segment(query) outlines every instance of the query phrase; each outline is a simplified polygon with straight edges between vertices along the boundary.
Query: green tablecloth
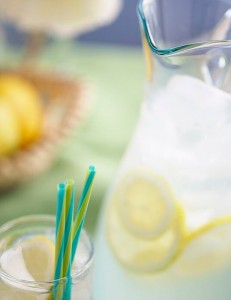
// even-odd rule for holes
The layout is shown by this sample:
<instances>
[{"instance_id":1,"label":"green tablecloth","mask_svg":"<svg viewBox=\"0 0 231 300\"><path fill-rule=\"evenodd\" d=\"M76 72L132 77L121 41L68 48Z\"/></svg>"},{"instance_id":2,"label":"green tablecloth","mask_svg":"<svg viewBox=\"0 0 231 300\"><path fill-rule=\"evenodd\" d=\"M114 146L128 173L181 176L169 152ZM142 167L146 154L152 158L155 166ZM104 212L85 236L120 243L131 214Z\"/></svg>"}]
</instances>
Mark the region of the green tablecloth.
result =
<instances>
[{"instance_id":1,"label":"green tablecloth","mask_svg":"<svg viewBox=\"0 0 231 300\"><path fill-rule=\"evenodd\" d=\"M72 135L61 144L57 151L53 165L44 173L24 184L0 196L0 224L19 216L40 213L55 214L56 188L57 182L67 178L74 178L77 185L76 196L79 196L80 189L84 181L86 169L90 163L96 165L97 173L92 198L86 222L86 228L93 233L96 223L99 209L107 189L112 181L120 162L121 158L133 131L138 115L143 94L144 79L145 75L144 68L144 62L141 49L125 48L91 45L80 45L65 43L50 45L40 56L39 62L42 66L56 69L82 76L91 87L92 99L91 109L82 124L75 129Z\"/></svg>"}]
</instances>

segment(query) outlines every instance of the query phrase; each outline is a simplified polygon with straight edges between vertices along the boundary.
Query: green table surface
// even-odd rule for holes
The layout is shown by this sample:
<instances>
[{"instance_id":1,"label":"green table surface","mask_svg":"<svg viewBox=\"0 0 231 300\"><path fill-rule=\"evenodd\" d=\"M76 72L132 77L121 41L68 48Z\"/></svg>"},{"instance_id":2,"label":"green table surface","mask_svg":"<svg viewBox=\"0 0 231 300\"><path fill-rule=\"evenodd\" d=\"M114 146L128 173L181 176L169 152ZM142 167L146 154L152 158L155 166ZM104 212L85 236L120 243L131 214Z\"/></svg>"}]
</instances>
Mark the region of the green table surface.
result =
<instances>
[{"instance_id":1,"label":"green table surface","mask_svg":"<svg viewBox=\"0 0 231 300\"><path fill-rule=\"evenodd\" d=\"M76 199L78 199L84 181L87 168L89 164L94 164L97 170L93 193L86 220L85 227L93 234L96 226L99 210L107 190L112 182L120 163L123 154L134 130L137 120L143 95L145 76L145 64L141 48L130 48L106 46L91 44L76 44L67 42L52 44L46 47L39 56L38 61L42 67L54 69L83 78L90 88L91 100L90 109L82 123L73 130L72 134L59 145L52 166L43 173L28 182L0 195L0 224L20 216L31 214L54 214L56 203L56 184L67 178L75 178L76 186ZM15 57L11 56L8 60L14 61Z\"/></svg>"}]
</instances>

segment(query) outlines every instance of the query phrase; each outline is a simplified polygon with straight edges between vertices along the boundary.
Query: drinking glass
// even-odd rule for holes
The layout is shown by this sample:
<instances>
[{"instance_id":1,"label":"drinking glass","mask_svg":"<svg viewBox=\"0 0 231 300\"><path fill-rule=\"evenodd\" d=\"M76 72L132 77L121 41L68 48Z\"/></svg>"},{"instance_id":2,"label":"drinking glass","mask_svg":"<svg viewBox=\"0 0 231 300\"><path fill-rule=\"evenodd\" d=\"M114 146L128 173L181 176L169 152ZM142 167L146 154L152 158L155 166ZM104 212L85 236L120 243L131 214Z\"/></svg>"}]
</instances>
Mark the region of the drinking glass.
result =
<instances>
[{"instance_id":1,"label":"drinking glass","mask_svg":"<svg viewBox=\"0 0 231 300\"><path fill-rule=\"evenodd\" d=\"M86 231L84 229L81 235L80 241L74 262L74 266L72 269L71 278L62 278L58 280L51 280L47 282L38 282L31 280L25 280L22 274L24 273L23 268L25 268L19 259L17 247L31 238L42 235L54 242L55 234L55 217L47 215L36 215L32 216L28 216L16 219L1 226L0 229L0 296L1 300L51 300L56 289L62 287L64 290L71 279L72 291L71 299L86 300L90 300L92 295L92 284L93 246L91 239ZM12 259L12 251L10 256L5 254L11 250L12 248L15 254L13 263L7 262L7 257ZM9 270L4 266L10 266Z\"/></svg>"}]
</instances>

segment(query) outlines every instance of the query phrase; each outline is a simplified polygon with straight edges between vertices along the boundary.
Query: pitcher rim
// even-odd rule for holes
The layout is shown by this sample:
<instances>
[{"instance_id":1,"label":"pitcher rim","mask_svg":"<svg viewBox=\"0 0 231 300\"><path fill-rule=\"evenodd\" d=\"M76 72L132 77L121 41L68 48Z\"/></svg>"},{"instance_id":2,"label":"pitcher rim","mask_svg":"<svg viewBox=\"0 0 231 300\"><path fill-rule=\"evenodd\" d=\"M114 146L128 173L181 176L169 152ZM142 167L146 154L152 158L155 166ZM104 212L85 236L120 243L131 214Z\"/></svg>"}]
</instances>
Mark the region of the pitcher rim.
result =
<instances>
[{"instance_id":1,"label":"pitcher rim","mask_svg":"<svg viewBox=\"0 0 231 300\"><path fill-rule=\"evenodd\" d=\"M152 35L150 31L150 29L147 22L143 8L143 4L145 0L139 0L137 7L137 13L144 31L145 36L150 47L150 48L155 54L163 56L169 56L182 54L195 50L200 50L210 48L214 48L223 46L224 47L231 47L231 40L208 40L201 42L190 43L164 49L158 48L153 41Z\"/></svg>"}]
</instances>

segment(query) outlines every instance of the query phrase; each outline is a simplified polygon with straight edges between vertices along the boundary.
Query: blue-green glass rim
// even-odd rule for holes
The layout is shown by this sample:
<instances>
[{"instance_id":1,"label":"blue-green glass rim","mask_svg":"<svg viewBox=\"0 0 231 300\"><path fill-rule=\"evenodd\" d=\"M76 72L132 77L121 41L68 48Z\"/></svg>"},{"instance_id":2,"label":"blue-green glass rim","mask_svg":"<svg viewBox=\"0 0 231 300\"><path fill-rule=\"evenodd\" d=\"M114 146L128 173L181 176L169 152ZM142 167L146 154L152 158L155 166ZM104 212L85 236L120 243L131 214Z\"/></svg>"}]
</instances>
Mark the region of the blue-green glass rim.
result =
<instances>
[{"instance_id":1,"label":"blue-green glass rim","mask_svg":"<svg viewBox=\"0 0 231 300\"><path fill-rule=\"evenodd\" d=\"M170 48L166 49L160 49L152 42L151 33L149 29L148 23L145 16L143 8L143 2L146 0L139 0L138 7L137 5L137 10L138 16L142 25L146 38L151 49L155 54L160 55L166 55L166 56L183 54L183 53L194 50L201 50L206 48L225 47L231 47L231 40L215 40L200 42L185 44Z\"/></svg>"}]
</instances>

